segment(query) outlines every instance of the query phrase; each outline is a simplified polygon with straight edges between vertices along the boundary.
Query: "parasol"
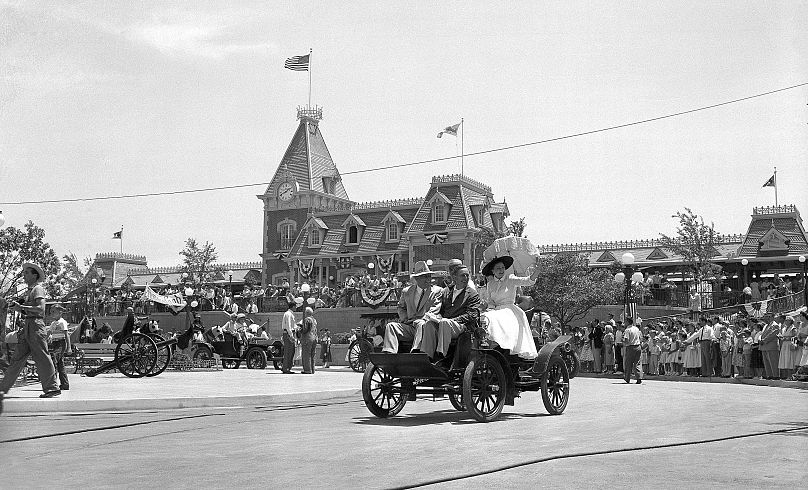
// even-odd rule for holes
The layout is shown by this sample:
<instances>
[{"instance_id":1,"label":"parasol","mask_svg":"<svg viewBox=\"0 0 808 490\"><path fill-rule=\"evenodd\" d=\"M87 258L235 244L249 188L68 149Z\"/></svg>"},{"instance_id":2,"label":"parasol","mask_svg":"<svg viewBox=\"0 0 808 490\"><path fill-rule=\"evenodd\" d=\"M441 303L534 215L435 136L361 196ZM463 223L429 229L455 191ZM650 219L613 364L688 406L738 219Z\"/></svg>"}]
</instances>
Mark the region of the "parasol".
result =
<instances>
[{"instance_id":1,"label":"parasol","mask_svg":"<svg viewBox=\"0 0 808 490\"><path fill-rule=\"evenodd\" d=\"M514 261L512 267L514 274L524 276L530 273L526 270L530 266L536 266L539 258L539 250L527 238L512 236L507 236L495 240L483 253L483 259L481 268L495 258L507 255L513 257Z\"/></svg>"}]
</instances>

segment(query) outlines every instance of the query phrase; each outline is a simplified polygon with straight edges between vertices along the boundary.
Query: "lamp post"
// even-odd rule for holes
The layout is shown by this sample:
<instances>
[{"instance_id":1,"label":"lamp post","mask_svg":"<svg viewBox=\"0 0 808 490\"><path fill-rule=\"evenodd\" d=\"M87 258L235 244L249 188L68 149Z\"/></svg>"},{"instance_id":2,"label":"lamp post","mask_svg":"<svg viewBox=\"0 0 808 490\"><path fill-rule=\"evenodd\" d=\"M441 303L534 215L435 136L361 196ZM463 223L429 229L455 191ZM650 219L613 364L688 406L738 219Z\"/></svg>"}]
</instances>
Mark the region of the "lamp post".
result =
<instances>
[{"instance_id":1,"label":"lamp post","mask_svg":"<svg viewBox=\"0 0 808 490\"><path fill-rule=\"evenodd\" d=\"M232 304L235 300L234 299L232 283L232 278L234 273L232 269L227 269L224 273L229 279L229 293L231 305L231 312L232 310Z\"/></svg>"},{"instance_id":2,"label":"lamp post","mask_svg":"<svg viewBox=\"0 0 808 490\"><path fill-rule=\"evenodd\" d=\"M747 269L747 267L749 263L748 259L745 258L741 260L741 263L743 267L743 283L744 287L748 286Z\"/></svg>"},{"instance_id":3,"label":"lamp post","mask_svg":"<svg viewBox=\"0 0 808 490\"><path fill-rule=\"evenodd\" d=\"M2 228L5 223L6 220L3 214L2 215L2 211L0 211L0 228Z\"/></svg>"},{"instance_id":4,"label":"lamp post","mask_svg":"<svg viewBox=\"0 0 808 490\"><path fill-rule=\"evenodd\" d=\"M95 314L96 308L96 299L98 279L94 277L91 279L92 287L92 291L90 308L91 316L90 314L91 319Z\"/></svg>"},{"instance_id":5,"label":"lamp post","mask_svg":"<svg viewBox=\"0 0 808 490\"><path fill-rule=\"evenodd\" d=\"M624 297L624 318L632 317L636 317L636 307L632 308L633 303L631 300L631 291L632 283L641 283L643 278L641 272L634 272L634 266L635 256L629 252L622 254L621 260L623 267L623 271L618 273L614 276L614 280L619 284L625 282Z\"/></svg>"},{"instance_id":6,"label":"lamp post","mask_svg":"<svg viewBox=\"0 0 808 490\"><path fill-rule=\"evenodd\" d=\"M808 262L805 255L800 255L797 260L802 264L803 270L803 281L802 281L804 297L804 306L808 305Z\"/></svg>"},{"instance_id":7,"label":"lamp post","mask_svg":"<svg viewBox=\"0 0 808 490\"><path fill-rule=\"evenodd\" d=\"M300 290L302 295L303 301L303 322L305 322L306 316L306 309L307 305L314 303L314 299L310 297L311 289L310 285L305 281L301 286Z\"/></svg>"}]
</instances>

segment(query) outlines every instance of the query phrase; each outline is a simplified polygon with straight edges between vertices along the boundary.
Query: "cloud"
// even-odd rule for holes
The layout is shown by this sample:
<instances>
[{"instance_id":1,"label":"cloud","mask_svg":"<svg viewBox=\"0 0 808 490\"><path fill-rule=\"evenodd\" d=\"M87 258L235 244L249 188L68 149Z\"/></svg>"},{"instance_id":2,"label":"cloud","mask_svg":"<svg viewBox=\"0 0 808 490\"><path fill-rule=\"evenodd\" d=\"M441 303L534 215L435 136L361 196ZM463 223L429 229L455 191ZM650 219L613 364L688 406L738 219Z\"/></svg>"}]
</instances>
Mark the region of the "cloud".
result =
<instances>
[{"instance_id":1,"label":"cloud","mask_svg":"<svg viewBox=\"0 0 808 490\"><path fill-rule=\"evenodd\" d=\"M150 21L128 27L125 33L131 41L145 43L168 55L188 55L209 58L222 58L229 55L254 53L259 54L270 54L277 51L277 47L272 43L238 39L241 27L246 23L251 23L256 20L246 13L238 11L228 11L212 13L204 13L172 10L154 13Z\"/></svg>"}]
</instances>

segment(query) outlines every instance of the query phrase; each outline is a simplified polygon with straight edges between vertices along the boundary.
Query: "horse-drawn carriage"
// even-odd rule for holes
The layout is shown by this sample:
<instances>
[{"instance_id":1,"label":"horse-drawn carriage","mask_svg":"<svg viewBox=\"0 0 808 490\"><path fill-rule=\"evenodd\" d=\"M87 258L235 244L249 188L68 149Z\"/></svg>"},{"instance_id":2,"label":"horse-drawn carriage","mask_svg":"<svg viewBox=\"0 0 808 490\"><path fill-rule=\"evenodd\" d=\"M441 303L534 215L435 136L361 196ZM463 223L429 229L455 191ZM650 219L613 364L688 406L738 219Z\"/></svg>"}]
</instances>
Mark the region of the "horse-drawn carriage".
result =
<instances>
[{"instance_id":1,"label":"horse-drawn carriage","mask_svg":"<svg viewBox=\"0 0 808 490\"><path fill-rule=\"evenodd\" d=\"M249 369L264 369L271 360L276 370L280 369L283 358L283 345L281 341L273 341L265 339L254 338L248 339L246 345L240 344L237 338L226 331L223 335L224 340L216 341L195 342L193 348L193 359L198 360L213 359L213 354L219 355L221 359L223 368L227 369L231 368L238 369L243 361Z\"/></svg>"},{"instance_id":2,"label":"horse-drawn carriage","mask_svg":"<svg viewBox=\"0 0 808 490\"><path fill-rule=\"evenodd\" d=\"M574 355L567 335L543 346L538 355L537 362L524 360L498 347L492 347L485 339L485 330L479 328L471 332L464 332L452 343L447 358L453 359L450 367L432 364L425 353L408 353L410 347L402 342L398 354L369 352L370 363L366 368L362 383L363 399L370 412L381 418L391 417L401 412L407 401L414 400L420 396L433 397L447 396L456 410L467 411L478 421L485 422L497 420L505 405L512 405L521 392L540 391L545 409L552 415L561 415L567 406L570 390L570 375L565 358ZM537 378L523 374L529 367L541 375Z\"/></svg>"}]
</instances>

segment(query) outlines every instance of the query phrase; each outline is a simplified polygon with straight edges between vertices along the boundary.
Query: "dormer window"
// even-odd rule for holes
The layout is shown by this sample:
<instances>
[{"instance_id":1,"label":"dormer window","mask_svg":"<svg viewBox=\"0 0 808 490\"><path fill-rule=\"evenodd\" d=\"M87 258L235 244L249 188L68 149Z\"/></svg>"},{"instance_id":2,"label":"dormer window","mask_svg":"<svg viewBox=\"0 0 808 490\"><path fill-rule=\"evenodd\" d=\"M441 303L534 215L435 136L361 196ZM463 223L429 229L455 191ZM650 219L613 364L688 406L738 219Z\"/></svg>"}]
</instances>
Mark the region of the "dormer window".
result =
<instances>
[{"instance_id":1,"label":"dormer window","mask_svg":"<svg viewBox=\"0 0 808 490\"><path fill-rule=\"evenodd\" d=\"M321 244L321 230L315 227L310 227L308 231L308 247L319 247Z\"/></svg>"},{"instance_id":2,"label":"dormer window","mask_svg":"<svg viewBox=\"0 0 808 490\"><path fill-rule=\"evenodd\" d=\"M399 227L399 223L393 221L389 221L386 227L386 241L395 241L399 239L399 233L400 235Z\"/></svg>"},{"instance_id":3,"label":"dormer window","mask_svg":"<svg viewBox=\"0 0 808 490\"><path fill-rule=\"evenodd\" d=\"M441 202L437 202L433 204L432 223L442 223L446 221L446 205Z\"/></svg>"},{"instance_id":4,"label":"dormer window","mask_svg":"<svg viewBox=\"0 0 808 490\"><path fill-rule=\"evenodd\" d=\"M431 213L432 223L438 224L447 223L449 212L452 202L447 196L438 190L437 190L434 195L430 198L428 203Z\"/></svg>"},{"instance_id":5,"label":"dormer window","mask_svg":"<svg viewBox=\"0 0 808 490\"><path fill-rule=\"evenodd\" d=\"M319 217L312 217L306 224L303 229L306 233L306 246L310 248L315 247L320 247L322 244L324 239L324 235L328 229L324 222Z\"/></svg>"},{"instance_id":6,"label":"dormer window","mask_svg":"<svg viewBox=\"0 0 808 490\"><path fill-rule=\"evenodd\" d=\"M357 244L361 241L363 232L366 226L364 221L358 216L354 214L350 214L343 224L346 230L345 244Z\"/></svg>"}]
</instances>

